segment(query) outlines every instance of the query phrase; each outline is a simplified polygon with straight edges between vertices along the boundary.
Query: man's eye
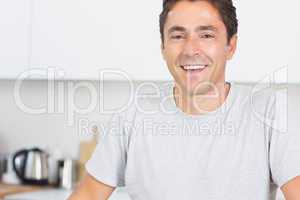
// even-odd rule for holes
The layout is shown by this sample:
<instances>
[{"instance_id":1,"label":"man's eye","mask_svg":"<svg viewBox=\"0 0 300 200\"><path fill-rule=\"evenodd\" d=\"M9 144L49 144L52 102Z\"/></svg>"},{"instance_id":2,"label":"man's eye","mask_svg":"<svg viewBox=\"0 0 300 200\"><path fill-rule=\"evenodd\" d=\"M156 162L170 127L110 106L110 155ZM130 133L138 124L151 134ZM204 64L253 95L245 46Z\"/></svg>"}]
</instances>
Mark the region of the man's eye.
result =
<instances>
[{"instance_id":1,"label":"man's eye","mask_svg":"<svg viewBox=\"0 0 300 200\"><path fill-rule=\"evenodd\" d=\"M214 38L214 35L208 34L204 34L200 36L202 37L200 38L209 39Z\"/></svg>"},{"instance_id":2,"label":"man's eye","mask_svg":"<svg viewBox=\"0 0 300 200\"><path fill-rule=\"evenodd\" d=\"M175 35L171 36L171 40L172 39L178 40L183 38L183 36L181 35Z\"/></svg>"}]
</instances>

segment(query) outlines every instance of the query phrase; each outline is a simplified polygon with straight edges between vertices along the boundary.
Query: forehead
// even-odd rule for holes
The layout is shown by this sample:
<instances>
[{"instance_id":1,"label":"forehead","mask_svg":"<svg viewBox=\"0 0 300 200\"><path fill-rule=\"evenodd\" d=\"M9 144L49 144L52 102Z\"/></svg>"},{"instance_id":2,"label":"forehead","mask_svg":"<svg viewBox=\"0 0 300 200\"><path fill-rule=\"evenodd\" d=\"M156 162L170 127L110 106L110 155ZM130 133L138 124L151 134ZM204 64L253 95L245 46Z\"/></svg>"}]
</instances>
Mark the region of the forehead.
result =
<instances>
[{"instance_id":1,"label":"forehead","mask_svg":"<svg viewBox=\"0 0 300 200\"><path fill-rule=\"evenodd\" d=\"M225 27L217 9L210 4L209 2L200 0L198 1L189 1L183 0L185 1L180 1L173 6L175 7L172 8L168 14L167 19L165 26L166 30L167 29L172 26L177 25L183 26L187 28L192 28L196 26L203 25L211 25L219 28L223 27L224 29Z\"/></svg>"}]
</instances>

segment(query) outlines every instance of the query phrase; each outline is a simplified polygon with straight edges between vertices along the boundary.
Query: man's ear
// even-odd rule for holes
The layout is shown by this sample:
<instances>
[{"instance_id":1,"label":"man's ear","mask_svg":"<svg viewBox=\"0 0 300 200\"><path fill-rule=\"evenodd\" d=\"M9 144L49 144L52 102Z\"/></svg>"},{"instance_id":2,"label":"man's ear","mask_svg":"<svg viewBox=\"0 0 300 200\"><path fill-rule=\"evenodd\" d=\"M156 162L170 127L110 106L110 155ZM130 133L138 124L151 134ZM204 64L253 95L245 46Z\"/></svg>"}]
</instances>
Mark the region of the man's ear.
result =
<instances>
[{"instance_id":1,"label":"man's ear","mask_svg":"<svg viewBox=\"0 0 300 200\"><path fill-rule=\"evenodd\" d=\"M164 60L166 60L165 57L165 53L164 49L165 51L164 45L165 44L161 43L161 48L160 46L161 50L161 53Z\"/></svg>"},{"instance_id":2,"label":"man's ear","mask_svg":"<svg viewBox=\"0 0 300 200\"><path fill-rule=\"evenodd\" d=\"M227 47L227 60L233 59L232 58L236 50L237 46L237 38L238 40L237 34L236 34L232 36Z\"/></svg>"}]
</instances>

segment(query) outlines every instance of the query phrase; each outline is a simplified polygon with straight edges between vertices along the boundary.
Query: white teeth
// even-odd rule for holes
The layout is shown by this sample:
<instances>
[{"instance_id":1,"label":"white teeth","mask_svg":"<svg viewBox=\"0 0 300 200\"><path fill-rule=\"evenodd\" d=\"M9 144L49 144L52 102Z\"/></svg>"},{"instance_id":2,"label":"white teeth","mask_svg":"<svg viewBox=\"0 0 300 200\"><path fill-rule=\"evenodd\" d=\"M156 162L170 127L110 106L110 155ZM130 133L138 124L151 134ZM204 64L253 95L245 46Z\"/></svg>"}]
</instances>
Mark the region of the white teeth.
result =
<instances>
[{"instance_id":1,"label":"white teeth","mask_svg":"<svg viewBox=\"0 0 300 200\"><path fill-rule=\"evenodd\" d=\"M186 70L191 70L202 69L206 67L206 65L183 65L182 67Z\"/></svg>"}]
</instances>

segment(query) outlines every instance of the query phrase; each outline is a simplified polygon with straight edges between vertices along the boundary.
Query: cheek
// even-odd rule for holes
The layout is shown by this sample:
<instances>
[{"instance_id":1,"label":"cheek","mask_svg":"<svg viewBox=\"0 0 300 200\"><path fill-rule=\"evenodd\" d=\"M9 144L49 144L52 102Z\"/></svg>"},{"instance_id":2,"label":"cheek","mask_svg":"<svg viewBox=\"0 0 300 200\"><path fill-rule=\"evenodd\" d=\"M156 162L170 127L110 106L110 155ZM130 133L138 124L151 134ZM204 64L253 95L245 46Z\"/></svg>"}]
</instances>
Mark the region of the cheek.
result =
<instances>
[{"instance_id":1,"label":"cheek","mask_svg":"<svg viewBox=\"0 0 300 200\"><path fill-rule=\"evenodd\" d=\"M177 59L180 53L180 49L177 47L173 47L173 46L171 47L167 47L165 50L165 55L166 61L168 65L172 65L176 64Z\"/></svg>"},{"instance_id":2,"label":"cheek","mask_svg":"<svg viewBox=\"0 0 300 200\"><path fill-rule=\"evenodd\" d=\"M206 55L216 64L221 63L219 62L223 63L226 59L227 55L227 51L225 47L226 46L218 45L211 45L206 48Z\"/></svg>"}]
</instances>

